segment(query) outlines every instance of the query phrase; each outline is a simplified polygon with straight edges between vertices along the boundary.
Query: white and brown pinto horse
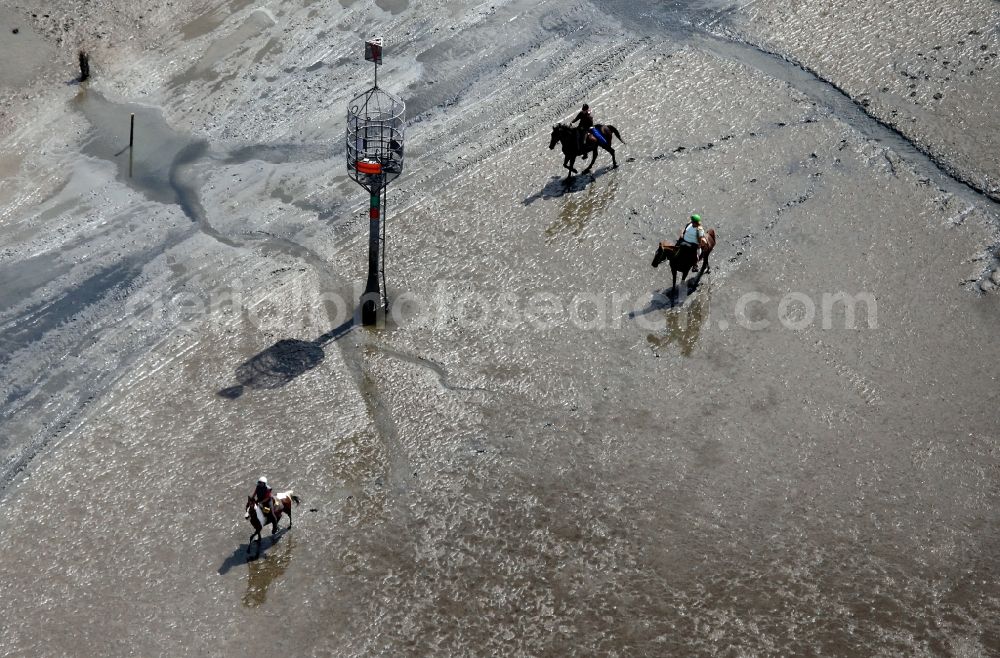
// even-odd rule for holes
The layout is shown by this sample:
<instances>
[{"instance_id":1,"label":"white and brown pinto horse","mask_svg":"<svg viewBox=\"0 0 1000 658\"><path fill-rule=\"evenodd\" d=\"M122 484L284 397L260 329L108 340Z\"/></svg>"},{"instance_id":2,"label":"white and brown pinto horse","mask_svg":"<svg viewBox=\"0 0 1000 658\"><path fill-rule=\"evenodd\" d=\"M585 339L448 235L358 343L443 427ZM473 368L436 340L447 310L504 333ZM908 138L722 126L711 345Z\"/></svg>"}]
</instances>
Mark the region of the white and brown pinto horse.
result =
<instances>
[{"instance_id":1,"label":"white and brown pinto horse","mask_svg":"<svg viewBox=\"0 0 1000 658\"><path fill-rule=\"evenodd\" d=\"M285 492L272 495L272 506L271 511L273 520L272 527L272 535L276 533L278 528L278 522L283 514L288 514L290 528L292 524L292 503L300 505L300 499L290 490ZM255 502L252 496L248 496L245 512L245 516L256 530L251 536L247 550L248 554L255 538L260 545L262 528L268 523L268 515L259 503Z\"/></svg>"}]
</instances>

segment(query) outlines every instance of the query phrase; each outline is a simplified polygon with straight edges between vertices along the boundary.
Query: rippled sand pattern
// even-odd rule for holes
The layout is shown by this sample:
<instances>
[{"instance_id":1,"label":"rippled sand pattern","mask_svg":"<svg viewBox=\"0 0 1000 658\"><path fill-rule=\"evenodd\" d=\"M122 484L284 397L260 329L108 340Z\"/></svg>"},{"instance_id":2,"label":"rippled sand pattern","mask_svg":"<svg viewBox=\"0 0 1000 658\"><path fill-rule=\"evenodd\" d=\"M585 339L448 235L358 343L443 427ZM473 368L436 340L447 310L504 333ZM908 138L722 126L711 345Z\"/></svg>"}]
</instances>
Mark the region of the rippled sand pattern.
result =
<instances>
[{"instance_id":1,"label":"rippled sand pattern","mask_svg":"<svg viewBox=\"0 0 1000 658\"><path fill-rule=\"evenodd\" d=\"M1 409L13 450L36 436L52 436L2 493L0 645L10 655L483 655L990 655L998 652L997 509L997 303L981 284L999 237L995 205L952 193L821 102L777 77L670 36L627 39L609 3L606 16L587 3L429 4L426 15L400 3L302 3L274 9L275 25L240 33L253 8L236 1L213 6L196 30L168 35L152 79L121 84L132 92L159 89L235 33L208 68L220 78L187 80L163 100L165 123L209 140L206 150L166 178L190 203L154 203L123 183L109 161L81 155L48 125L20 134L24 144L63 145L37 174L19 164L17 199L0 210L0 272L17 283L0 293L4 338L17 349L0 374L27 393ZM346 182L331 140L348 93L369 79L337 59L373 17L409 39L382 82L412 94L406 172L389 194L387 275L393 315L377 330L351 326L367 243L366 194ZM591 174L566 181L560 152L548 149L551 125L572 116L584 100L621 132L617 170L602 151ZM668 269L649 267L657 242L674 237L692 211L719 233L710 274L671 295ZM244 501L259 474L302 497L293 524L246 553L252 528L242 517ZM84 281L97 299L63 319L58 300ZM243 72L230 53L258 53L285 28L291 36ZM821 317L824 294L861 295L855 314L838 305ZM105 286L122 262L137 268L133 284ZM746 8L753 26L770 10L757 2ZM63 129L89 131L75 113Z\"/></svg>"},{"instance_id":2,"label":"rippled sand pattern","mask_svg":"<svg viewBox=\"0 0 1000 658\"><path fill-rule=\"evenodd\" d=\"M876 116L918 142L959 175L996 197L1000 196L1000 122L995 111L1000 87L1000 36L995 28L1000 20L1000 9L995 2L917 3L906 0L872 3L859 0L846 2L752 3L746 8L745 35L772 51L787 54L844 90Z\"/></svg>"}]
</instances>

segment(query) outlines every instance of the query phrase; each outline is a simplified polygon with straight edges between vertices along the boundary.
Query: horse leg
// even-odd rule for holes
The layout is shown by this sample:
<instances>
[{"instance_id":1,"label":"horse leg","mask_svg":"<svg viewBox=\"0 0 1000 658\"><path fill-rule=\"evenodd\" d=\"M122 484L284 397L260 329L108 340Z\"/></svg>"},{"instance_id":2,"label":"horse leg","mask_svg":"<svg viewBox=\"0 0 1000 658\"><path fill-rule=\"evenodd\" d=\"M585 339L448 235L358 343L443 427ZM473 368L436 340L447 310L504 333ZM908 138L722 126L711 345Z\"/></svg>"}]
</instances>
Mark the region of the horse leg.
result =
<instances>
[{"instance_id":1,"label":"horse leg","mask_svg":"<svg viewBox=\"0 0 1000 658\"><path fill-rule=\"evenodd\" d=\"M596 161L597 155L597 150L595 147L592 152L592 157L590 163L583 171L584 174L590 172Z\"/></svg>"},{"instance_id":2,"label":"horse leg","mask_svg":"<svg viewBox=\"0 0 1000 658\"><path fill-rule=\"evenodd\" d=\"M617 168L618 167L616 159L615 150L614 148L608 147L607 149L611 155L613 160L613 168Z\"/></svg>"},{"instance_id":3,"label":"horse leg","mask_svg":"<svg viewBox=\"0 0 1000 658\"><path fill-rule=\"evenodd\" d=\"M260 529L257 529L251 536L248 544L247 551L248 555L254 541L254 537L257 537L258 545L260 542Z\"/></svg>"}]
</instances>

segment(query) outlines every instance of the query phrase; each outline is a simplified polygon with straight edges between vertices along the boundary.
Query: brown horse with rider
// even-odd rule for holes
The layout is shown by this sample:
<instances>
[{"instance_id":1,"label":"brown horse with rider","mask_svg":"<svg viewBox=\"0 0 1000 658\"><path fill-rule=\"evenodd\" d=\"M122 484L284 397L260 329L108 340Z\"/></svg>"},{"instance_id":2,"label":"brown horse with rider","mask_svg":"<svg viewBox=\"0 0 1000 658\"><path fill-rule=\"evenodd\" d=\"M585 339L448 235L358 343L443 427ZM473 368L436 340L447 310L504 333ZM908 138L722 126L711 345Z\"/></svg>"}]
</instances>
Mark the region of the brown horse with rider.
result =
<instances>
[{"instance_id":1,"label":"brown horse with rider","mask_svg":"<svg viewBox=\"0 0 1000 658\"><path fill-rule=\"evenodd\" d=\"M716 234L714 229L709 229L705 232L701 227L701 217L695 213L682 231L677 242L660 241L651 266L656 267L666 259L670 262L672 277L672 288L676 288L678 271L682 274L682 283L686 280L689 271L696 269L700 260L701 267L697 274L698 279L705 273L710 271L709 256L716 244Z\"/></svg>"}]
</instances>

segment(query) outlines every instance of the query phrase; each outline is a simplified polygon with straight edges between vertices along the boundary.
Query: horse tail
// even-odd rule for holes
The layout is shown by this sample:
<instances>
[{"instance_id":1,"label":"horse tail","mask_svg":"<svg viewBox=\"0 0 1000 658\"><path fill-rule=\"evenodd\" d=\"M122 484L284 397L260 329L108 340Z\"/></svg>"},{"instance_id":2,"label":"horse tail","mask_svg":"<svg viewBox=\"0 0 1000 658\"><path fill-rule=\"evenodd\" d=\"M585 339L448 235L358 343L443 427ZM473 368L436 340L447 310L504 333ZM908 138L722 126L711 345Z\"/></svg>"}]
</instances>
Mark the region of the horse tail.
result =
<instances>
[{"instance_id":1,"label":"horse tail","mask_svg":"<svg viewBox=\"0 0 1000 658\"><path fill-rule=\"evenodd\" d=\"M609 130L612 135L617 137L620 142L625 143L621 136L617 130L613 125L608 125ZM612 140L609 139L609 145Z\"/></svg>"},{"instance_id":2,"label":"horse tail","mask_svg":"<svg viewBox=\"0 0 1000 658\"><path fill-rule=\"evenodd\" d=\"M293 502L297 505L301 505L301 502L298 496L293 494L290 497Z\"/></svg>"}]
</instances>

